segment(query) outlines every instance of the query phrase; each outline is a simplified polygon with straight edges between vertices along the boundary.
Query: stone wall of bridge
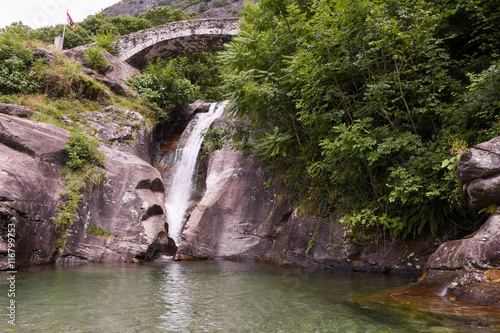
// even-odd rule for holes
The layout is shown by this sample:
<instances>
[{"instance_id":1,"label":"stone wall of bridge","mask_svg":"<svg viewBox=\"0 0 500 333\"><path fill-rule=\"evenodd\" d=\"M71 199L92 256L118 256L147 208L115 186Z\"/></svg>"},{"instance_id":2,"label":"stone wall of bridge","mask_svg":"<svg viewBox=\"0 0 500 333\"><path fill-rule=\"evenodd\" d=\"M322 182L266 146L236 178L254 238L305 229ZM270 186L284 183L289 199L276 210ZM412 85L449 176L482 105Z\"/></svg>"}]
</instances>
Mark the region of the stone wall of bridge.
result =
<instances>
[{"instance_id":1,"label":"stone wall of bridge","mask_svg":"<svg viewBox=\"0 0 500 333\"><path fill-rule=\"evenodd\" d=\"M117 52L117 56L122 60L139 69L144 68L148 62L155 61L158 57L163 58L185 53L208 51L219 51L224 49L224 44L229 42L231 38L239 33L238 23L240 18L227 18L225 19L201 19L173 22L119 37L116 44Z\"/></svg>"}]
</instances>

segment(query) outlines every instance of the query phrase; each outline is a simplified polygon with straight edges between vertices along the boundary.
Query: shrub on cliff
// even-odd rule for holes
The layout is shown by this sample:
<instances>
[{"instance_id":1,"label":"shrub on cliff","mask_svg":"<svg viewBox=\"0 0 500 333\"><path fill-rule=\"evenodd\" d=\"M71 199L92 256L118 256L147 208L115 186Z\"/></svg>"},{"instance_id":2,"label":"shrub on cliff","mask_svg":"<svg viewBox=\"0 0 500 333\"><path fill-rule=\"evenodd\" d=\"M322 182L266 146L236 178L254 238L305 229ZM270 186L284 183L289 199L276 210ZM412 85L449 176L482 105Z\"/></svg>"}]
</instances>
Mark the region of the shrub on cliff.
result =
<instances>
[{"instance_id":1,"label":"shrub on cliff","mask_svg":"<svg viewBox=\"0 0 500 333\"><path fill-rule=\"evenodd\" d=\"M159 61L154 64L150 63L146 69L140 74L126 82L131 86L140 94L156 104L161 108L167 111L170 111L184 107L188 102L192 101L195 95L197 88L177 70L177 61L173 60L166 63Z\"/></svg>"},{"instance_id":2,"label":"shrub on cliff","mask_svg":"<svg viewBox=\"0 0 500 333\"><path fill-rule=\"evenodd\" d=\"M107 72L109 68L109 62L106 58L104 53L105 49L100 46L89 46L83 53L83 58L87 66L103 74Z\"/></svg>"},{"instance_id":3,"label":"shrub on cliff","mask_svg":"<svg viewBox=\"0 0 500 333\"><path fill-rule=\"evenodd\" d=\"M87 189L91 192L95 186L99 186L104 180L106 175L102 168L105 163L105 156L98 148L99 141L95 137L90 137L81 129L75 129L71 131L69 140L65 146L65 150L69 157L66 165L62 168L60 176L67 188L67 190L60 194L68 196L65 201L60 203L58 215L54 220L54 222L62 234L58 242L60 251L62 251L66 242L66 233L70 226L74 223L79 203L82 197L81 191Z\"/></svg>"}]
</instances>

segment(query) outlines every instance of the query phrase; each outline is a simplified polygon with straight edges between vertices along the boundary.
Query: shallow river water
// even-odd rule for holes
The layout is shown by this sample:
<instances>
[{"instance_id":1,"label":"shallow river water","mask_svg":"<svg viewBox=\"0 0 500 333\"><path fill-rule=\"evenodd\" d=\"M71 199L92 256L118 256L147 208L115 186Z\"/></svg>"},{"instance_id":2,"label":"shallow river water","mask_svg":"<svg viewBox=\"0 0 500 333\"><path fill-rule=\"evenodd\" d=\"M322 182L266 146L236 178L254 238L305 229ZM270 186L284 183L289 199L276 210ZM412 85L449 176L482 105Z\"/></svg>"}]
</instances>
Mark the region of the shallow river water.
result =
<instances>
[{"instance_id":1,"label":"shallow river water","mask_svg":"<svg viewBox=\"0 0 500 333\"><path fill-rule=\"evenodd\" d=\"M398 307L364 301L362 296L414 282L418 277L331 271L320 271L281 268L259 263L219 261L203 261L199 262L172 262L136 265L128 264L119 265L99 264L65 267L49 266L24 269L16 273L16 326L9 325L6 309L9 301L7 294L8 285L5 273L1 273L0 298L3 310L0 325L0 332L242 332L464 332L493 331L491 327L472 326L465 320L434 315L418 311L405 310Z\"/></svg>"}]
</instances>

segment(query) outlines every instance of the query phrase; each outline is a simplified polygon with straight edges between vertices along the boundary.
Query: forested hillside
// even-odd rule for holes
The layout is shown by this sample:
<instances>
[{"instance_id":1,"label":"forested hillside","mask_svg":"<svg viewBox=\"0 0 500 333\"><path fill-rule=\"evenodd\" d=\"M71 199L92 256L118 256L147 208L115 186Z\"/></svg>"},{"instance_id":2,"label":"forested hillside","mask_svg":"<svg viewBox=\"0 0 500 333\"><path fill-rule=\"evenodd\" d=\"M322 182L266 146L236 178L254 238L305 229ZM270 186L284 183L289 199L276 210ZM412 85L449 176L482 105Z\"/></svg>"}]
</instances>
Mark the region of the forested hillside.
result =
<instances>
[{"instance_id":1,"label":"forested hillside","mask_svg":"<svg viewBox=\"0 0 500 333\"><path fill-rule=\"evenodd\" d=\"M198 13L198 18L211 18L209 17L222 18L231 17L241 12L243 9L244 0L123 0L103 10L102 13L112 17L122 15L126 15L135 16L146 13L148 10L158 8L164 6L170 6L174 8L179 9L187 13L194 12Z\"/></svg>"}]
</instances>

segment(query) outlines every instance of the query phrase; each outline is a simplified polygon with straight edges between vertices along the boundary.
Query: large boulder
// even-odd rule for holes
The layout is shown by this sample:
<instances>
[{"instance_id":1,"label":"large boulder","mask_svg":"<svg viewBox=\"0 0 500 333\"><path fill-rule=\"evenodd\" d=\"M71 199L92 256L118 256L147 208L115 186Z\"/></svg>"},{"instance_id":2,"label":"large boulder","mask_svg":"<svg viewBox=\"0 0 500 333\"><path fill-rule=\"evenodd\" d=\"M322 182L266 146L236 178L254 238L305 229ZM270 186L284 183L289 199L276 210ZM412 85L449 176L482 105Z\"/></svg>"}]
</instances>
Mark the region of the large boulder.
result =
<instances>
[{"instance_id":1,"label":"large boulder","mask_svg":"<svg viewBox=\"0 0 500 333\"><path fill-rule=\"evenodd\" d=\"M105 77L113 81L121 82L125 82L129 78L133 77L140 73L137 69L133 67L109 53L110 52L105 51L104 53L105 59L110 63L109 68L105 75ZM87 65L84 59L84 53L91 44L76 47L68 50L64 50L63 53L65 56L75 61L79 62L83 65ZM94 75L91 72L90 75Z\"/></svg>"},{"instance_id":2,"label":"large boulder","mask_svg":"<svg viewBox=\"0 0 500 333\"><path fill-rule=\"evenodd\" d=\"M448 298L453 301L457 300L478 305L485 306L495 309L500 309L500 286L498 282L500 277L500 214L494 214L488 220L477 232L467 238L443 243L429 259L425 267L426 271L422 278L405 293L409 295L436 295Z\"/></svg>"},{"instance_id":3,"label":"large boulder","mask_svg":"<svg viewBox=\"0 0 500 333\"><path fill-rule=\"evenodd\" d=\"M29 116L36 114L37 112L27 107L15 104L12 104L0 103L0 113L8 115L26 118Z\"/></svg>"},{"instance_id":4,"label":"large boulder","mask_svg":"<svg viewBox=\"0 0 500 333\"><path fill-rule=\"evenodd\" d=\"M69 136L66 130L50 125L0 114L0 223L1 237L0 263L1 268L6 269L7 256L6 247L9 238L8 231L10 226L15 226L15 261L16 267L32 264L48 263L52 260L57 247L57 241L59 233L51 219L56 216L59 208L58 204L62 199L59 192L66 189L59 179L59 173L64 160L64 146Z\"/></svg>"},{"instance_id":5,"label":"large boulder","mask_svg":"<svg viewBox=\"0 0 500 333\"><path fill-rule=\"evenodd\" d=\"M468 150L461 156L457 171L457 177L463 183L468 199L469 205L474 209L481 209L493 204L497 205L500 204L500 136L489 141L480 144L473 148Z\"/></svg>"},{"instance_id":6,"label":"large boulder","mask_svg":"<svg viewBox=\"0 0 500 333\"><path fill-rule=\"evenodd\" d=\"M439 248L430 258L426 266L426 270L443 270L474 269L485 270L495 268L500 268L500 214L493 214L479 230L469 237L444 243Z\"/></svg>"},{"instance_id":7,"label":"large boulder","mask_svg":"<svg viewBox=\"0 0 500 333\"><path fill-rule=\"evenodd\" d=\"M197 100L194 102L189 104L184 108L183 112L183 116L187 119L189 118L193 115L197 113L205 113L209 111L211 104L202 100Z\"/></svg>"},{"instance_id":8,"label":"large boulder","mask_svg":"<svg viewBox=\"0 0 500 333\"><path fill-rule=\"evenodd\" d=\"M70 134L64 129L52 125L18 118L0 114L0 142L9 147L17 151L22 152L46 162L58 164L63 164L65 160L64 146Z\"/></svg>"}]
</instances>

